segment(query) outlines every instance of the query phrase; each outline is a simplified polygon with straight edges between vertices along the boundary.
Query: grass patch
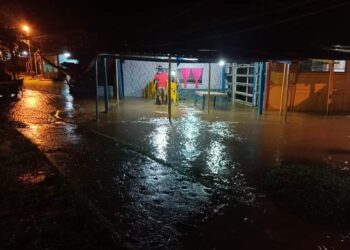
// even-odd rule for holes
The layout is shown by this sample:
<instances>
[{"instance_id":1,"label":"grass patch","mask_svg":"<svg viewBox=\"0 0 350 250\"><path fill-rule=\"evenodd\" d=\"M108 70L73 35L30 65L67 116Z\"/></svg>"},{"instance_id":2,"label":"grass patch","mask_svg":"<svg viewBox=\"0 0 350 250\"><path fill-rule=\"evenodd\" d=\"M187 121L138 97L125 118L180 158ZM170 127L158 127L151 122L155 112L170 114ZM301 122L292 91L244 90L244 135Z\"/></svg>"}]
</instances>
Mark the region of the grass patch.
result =
<instances>
[{"instance_id":1,"label":"grass patch","mask_svg":"<svg viewBox=\"0 0 350 250\"><path fill-rule=\"evenodd\" d=\"M348 174L336 170L318 166L296 165L288 165L270 170L263 175L262 183L263 189L269 197L280 205L287 207L295 211L306 219L310 219L315 222L334 226L349 227L350 219L350 178Z\"/></svg>"}]
</instances>

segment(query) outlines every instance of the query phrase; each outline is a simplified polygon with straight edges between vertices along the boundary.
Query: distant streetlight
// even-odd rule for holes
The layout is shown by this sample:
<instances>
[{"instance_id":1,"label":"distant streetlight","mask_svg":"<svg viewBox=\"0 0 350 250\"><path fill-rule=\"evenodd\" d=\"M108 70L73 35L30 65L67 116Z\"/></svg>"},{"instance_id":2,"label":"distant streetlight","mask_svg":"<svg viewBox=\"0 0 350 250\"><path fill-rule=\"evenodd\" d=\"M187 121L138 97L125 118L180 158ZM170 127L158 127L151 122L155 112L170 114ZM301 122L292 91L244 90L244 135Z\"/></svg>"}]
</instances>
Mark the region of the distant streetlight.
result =
<instances>
[{"instance_id":1,"label":"distant streetlight","mask_svg":"<svg viewBox=\"0 0 350 250\"><path fill-rule=\"evenodd\" d=\"M28 25L24 25L22 26L23 32L24 30L27 34L28 35L29 35L30 29Z\"/></svg>"}]
</instances>

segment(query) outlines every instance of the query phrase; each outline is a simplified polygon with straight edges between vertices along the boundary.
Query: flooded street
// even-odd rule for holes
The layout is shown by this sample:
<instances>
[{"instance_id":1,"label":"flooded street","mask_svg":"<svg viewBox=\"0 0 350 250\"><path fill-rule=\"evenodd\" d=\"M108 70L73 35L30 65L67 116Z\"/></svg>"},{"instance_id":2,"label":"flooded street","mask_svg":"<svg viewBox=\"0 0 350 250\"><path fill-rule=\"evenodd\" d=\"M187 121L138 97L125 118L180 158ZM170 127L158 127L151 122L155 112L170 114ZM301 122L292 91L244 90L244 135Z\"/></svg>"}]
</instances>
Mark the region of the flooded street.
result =
<instances>
[{"instance_id":1,"label":"flooded street","mask_svg":"<svg viewBox=\"0 0 350 250\"><path fill-rule=\"evenodd\" d=\"M152 101L132 98L121 101L118 107L114 102L110 114L101 113L99 122L94 121L94 100L74 98L65 84L33 81L26 83L23 98L13 105L9 112L9 118L20 132L37 146L81 194L85 196L119 236L124 247L132 249L165 249L220 249L229 247L239 249L350 249L350 231L326 227L307 222L290 211L279 207L269 200L260 188L259 177L265 170L287 163L303 163L327 165L347 171L350 160L350 117L290 113L286 124L277 113L271 112L259 117L253 108L236 105L228 110L216 109L208 113L188 102L173 106L172 124L167 120L167 106L156 106Z\"/></svg>"}]
</instances>

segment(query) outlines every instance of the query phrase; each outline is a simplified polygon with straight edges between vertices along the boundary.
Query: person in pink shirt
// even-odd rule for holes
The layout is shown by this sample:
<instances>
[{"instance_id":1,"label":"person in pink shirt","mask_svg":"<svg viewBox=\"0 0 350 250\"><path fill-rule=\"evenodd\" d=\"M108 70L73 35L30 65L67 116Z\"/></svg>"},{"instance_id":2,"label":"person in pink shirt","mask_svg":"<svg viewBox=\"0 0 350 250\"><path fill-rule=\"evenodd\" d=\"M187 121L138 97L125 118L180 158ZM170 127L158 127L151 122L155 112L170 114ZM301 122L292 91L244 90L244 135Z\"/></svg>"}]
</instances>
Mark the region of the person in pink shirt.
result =
<instances>
[{"instance_id":1,"label":"person in pink shirt","mask_svg":"<svg viewBox=\"0 0 350 250\"><path fill-rule=\"evenodd\" d=\"M157 88L157 94L156 103L159 104L166 104L167 102L167 98L166 89L168 80L168 76L161 65L160 64L157 68L157 72L154 76L154 83L156 84ZM161 97L161 102L160 100Z\"/></svg>"}]
</instances>

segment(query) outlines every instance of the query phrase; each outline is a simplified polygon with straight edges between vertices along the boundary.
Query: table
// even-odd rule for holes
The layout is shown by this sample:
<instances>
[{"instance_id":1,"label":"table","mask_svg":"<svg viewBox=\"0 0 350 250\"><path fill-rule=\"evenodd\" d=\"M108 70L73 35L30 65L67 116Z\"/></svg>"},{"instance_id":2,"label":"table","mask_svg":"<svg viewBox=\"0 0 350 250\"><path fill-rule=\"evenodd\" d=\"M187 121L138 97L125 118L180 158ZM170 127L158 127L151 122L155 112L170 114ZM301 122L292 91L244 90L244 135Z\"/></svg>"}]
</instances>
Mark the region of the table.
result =
<instances>
[{"instance_id":1,"label":"table","mask_svg":"<svg viewBox=\"0 0 350 250\"><path fill-rule=\"evenodd\" d=\"M215 91L211 91L209 96L214 98L213 104L214 108L216 103L216 98L219 97L223 97L221 98L225 99L225 109L227 105L227 94L225 93ZM204 111L205 105L205 99L207 95L208 97L208 91L195 91L195 106L197 106L198 97L202 97L202 108Z\"/></svg>"}]
</instances>

